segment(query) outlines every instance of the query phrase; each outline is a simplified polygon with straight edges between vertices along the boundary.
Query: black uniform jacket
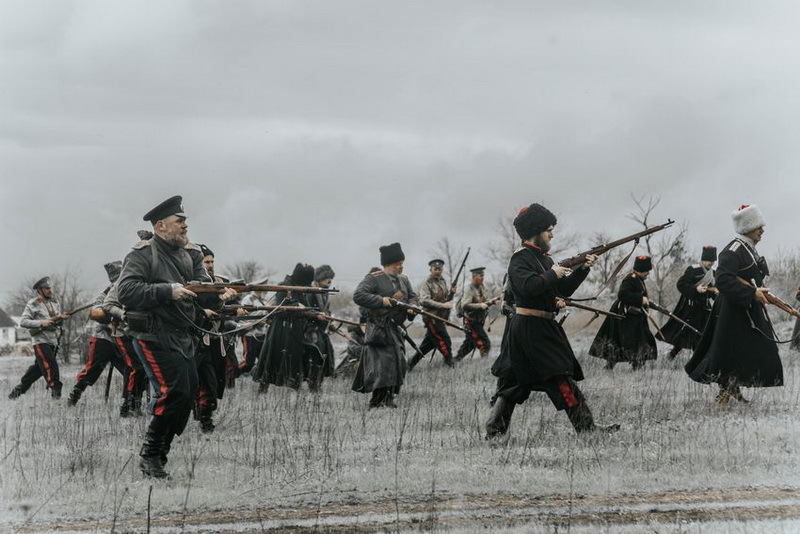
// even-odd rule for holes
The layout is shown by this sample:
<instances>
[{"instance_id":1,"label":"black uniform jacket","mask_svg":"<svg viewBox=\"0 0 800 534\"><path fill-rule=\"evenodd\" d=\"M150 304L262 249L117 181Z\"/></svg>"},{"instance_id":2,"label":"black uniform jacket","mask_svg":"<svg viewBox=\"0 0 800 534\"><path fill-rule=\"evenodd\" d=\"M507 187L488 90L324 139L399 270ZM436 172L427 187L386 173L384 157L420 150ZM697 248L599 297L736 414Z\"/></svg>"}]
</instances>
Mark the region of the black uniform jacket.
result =
<instances>
[{"instance_id":1,"label":"black uniform jacket","mask_svg":"<svg viewBox=\"0 0 800 534\"><path fill-rule=\"evenodd\" d=\"M684 368L693 380L704 383L716 382L725 385L731 382L743 386L778 386L783 384L783 371L772 327L764 306L755 299L755 289L736 278L755 282L757 286L763 286L764 277L768 274L766 261L755 253L749 245L736 238L720 253L716 281L720 294L716 300L704 333L697 348Z\"/></svg>"},{"instance_id":2,"label":"black uniform jacket","mask_svg":"<svg viewBox=\"0 0 800 534\"><path fill-rule=\"evenodd\" d=\"M703 331L713 305L715 294L708 292L700 294L695 288L707 273L701 265L688 266L684 273L677 282L677 288L681 295L675 308L673 314L688 323L701 332ZM656 333L656 338L680 348L694 349L698 344L700 336L673 319L671 317L661 329L661 333Z\"/></svg>"},{"instance_id":3,"label":"black uniform jacket","mask_svg":"<svg viewBox=\"0 0 800 534\"><path fill-rule=\"evenodd\" d=\"M639 361L656 359L657 353L656 341L649 328L648 319L642 308L643 297L647 296L647 289L644 281L632 272L622 280L618 292L618 297L611 307L609 311L625 315L624 319L615 319L611 317L606 317L597 334L589 350L590 355L617 362L622 361Z\"/></svg>"},{"instance_id":4,"label":"black uniform jacket","mask_svg":"<svg viewBox=\"0 0 800 534\"><path fill-rule=\"evenodd\" d=\"M545 389L552 378L566 375L577 381L584 379L582 369L574 354L563 329L555 320L517 314L512 315L503 340L500 356L491 369L494 376L503 377L510 372L519 384L538 390ZM570 297L589 274L589 269L584 267L576 269L569 275L559 279L551 268L555 262L537 247L526 243L512 255L508 268L509 284L517 308L526 308L549 312L557 312L556 297Z\"/></svg>"},{"instance_id":5,"label":"black uniform jacket","mask_svg":"<svg viewBox=\"0 0 800 534\"><path fill-rule=\"evenodd\" d=\"M202 255L189 253L187 249L171 245L156 235L152 240L138 243L126 257L117 285L118 300L125 306L126 311L151 311L155 318L155 332L131 332L135 337L158 342L159 334L172 333L185 334L193 322L197 323L199 309L192 299L173 300L172 295L172 283L187 284L191 282L208 282L212 281L202 264ZM218 309L222 304L217 294L200 294L197 299L201 308ZM164 342L163 336L160 341Z\"/></svg>"}]
</instances>

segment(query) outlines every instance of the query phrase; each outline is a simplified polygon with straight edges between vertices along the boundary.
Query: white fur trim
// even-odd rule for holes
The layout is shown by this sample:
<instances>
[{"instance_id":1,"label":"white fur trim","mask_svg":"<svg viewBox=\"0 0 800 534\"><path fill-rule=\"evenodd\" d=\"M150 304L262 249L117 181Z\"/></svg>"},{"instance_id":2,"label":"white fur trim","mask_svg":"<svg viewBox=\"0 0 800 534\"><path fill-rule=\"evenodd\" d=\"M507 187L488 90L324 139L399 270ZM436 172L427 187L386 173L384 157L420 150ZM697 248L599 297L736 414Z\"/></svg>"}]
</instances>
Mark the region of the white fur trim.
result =
<instances>
[{"instance_id":1,"label":"white fur trim","mask_svg":"<svg viewBox=\"0 0 800 534\"><path fill-rule=\"evenodd\" d=\"M742 209L732 212L732 216L735 232L741 235L744 235L753 231L760 227L765 226L766 222L762 213L758 206L754 204Z\"/></svg>"}]
</instances>

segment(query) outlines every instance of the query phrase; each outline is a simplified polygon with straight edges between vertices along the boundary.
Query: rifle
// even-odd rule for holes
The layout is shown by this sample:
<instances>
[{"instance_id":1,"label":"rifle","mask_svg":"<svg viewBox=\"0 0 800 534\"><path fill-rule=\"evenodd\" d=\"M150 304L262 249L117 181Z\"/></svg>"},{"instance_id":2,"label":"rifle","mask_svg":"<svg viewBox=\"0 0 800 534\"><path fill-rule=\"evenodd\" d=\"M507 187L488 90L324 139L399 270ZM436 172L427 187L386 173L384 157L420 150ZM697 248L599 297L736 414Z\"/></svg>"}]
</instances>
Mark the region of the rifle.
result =
<instances>
[{"instance_id":1,"label":"rifle","mask_svg":"<svg viewBox=\"0 0 800 534\"><path fill-rule=\"evenodd\" d=\"M108 364L109 368L105 385L104 396L104 400L107 404L110 394L111 382L112 382L114 367L113 363L109 362Z\"/></svg>"},{"instance_id":2,"label":"rifle","mask_svg":"<svg viewBox=\"0 0 800 534\"><path fill-rule=\"evenodd\" d=\"M471 250L471 247L469 247L465 255L455 276L452 280L450 288L450 292L444 302L449 302L454 298L456 291L458 280L462 272L465 267L467 260Z\"/></svg>"},{"instance_id":3,"label":"rifle","mask_svg":"<svg viewBox=\"0 0 800 534\"><path fill-rule=\"evenodd\" d=\"M195 293L221 293L229 288L233 289L238 293L245 293L254 291L271 292L290 292L320 294L337 293L339 290L335 288L325 288L314 286L298 286L263 284L237 284L215 283L199 283L185 286L186 289Z\"/></svg>"},{"instance_id":4,"label":"rifle","mask_svg":"<svg viewBox=\"0 0 800 534\"><path fill-rule=\"evenodd\" d=\"M226 305L221 309L228 312L240 309L247 311L296 311L317 319L332 322L336 322L356 326L360 326L358 322L329 315L319 311L315 308L292 306L246 306ZM262 318L265 316L257 315L250 315L246 316L239 316L239 318L247 317L248 318Z\"/></svg>"},{"instance_id":5,"label":"rifle","mask_svg":"<svg viewBox=\"0 0 800 534\"><path fill-rule=\"evenodd\" d=\"M578 303L571 299L567 298L562 299L568 307L573 307L584 310L593 312L596 314L604 315L616 319L623 319L624 315L619 314Z\"/></svg>"},{"instance_id":6,"label":"rifle","mask_svg":"<svg viewBox=\"0 0 800 534\"><path fill-rule=\"evenodd\" d=\"M67 317L56 316L49 319L53 323L51 326L56 326L61 324L65 320L69 318L73 315L81 311L85 310L94 306L94 302L80 306L79 307L63 313L60 315L64 315ZM51 328L49 327L40 327L38 328L30 329L31 335L37 335L47 328Z\"/></svg>"},{"instance_id":7,"label":"rifle","mask_svg":"<svg viewBox=\"0 0 800 534\"><path fill-rule=\"evenodd\" d=\"M452 327L466 333L470 330L466 328L449 321L432 313L428 312L421 307L402 302L393 298L389 298L391 304L402 309L413 312L443 323L448 326Z\"/></svg>"},{"instance_id":8,"label":"rifle","mask_svg":"<svg viewBox=\"0 0 800 534\"><path fill-rule=\"evenodd\" d=\"M800 318L800 311L799 311L778 297L766 291L765 295L768 302L773 305L777 307L783 311L795 317ZM755 284L751 284L742 278L737 276L737 280L742 283L752 288L756 288Z\"/></svg>"},{"instance_id":9,"label":"rifle","mask_svg":"<svg viewBox=\"0 0 800 534\"><path fill-rule=\"evenodd\" d=\"M697 329L662 306L654 302L650 301L648 303L648 307L652 309L668 316L693 332L698 335L702 335L702 332Z\"/></svg>"},{"instance_id":10,"label":"rifle","mask_svg":"<svg viewBox=\"0 0 800 534\"><path fill-rule=\"evenodd\" d=\"M586 260L586 255L600 255L612 249L632 241L637 241L643 237L665 229L675 223L669 218L666 223L650 227L643 230L606 244L598 245L586 251L582 252L577 255L561 261L558 264L563 267L572 268L583 264Z\"/></svg>"}]
</instances>

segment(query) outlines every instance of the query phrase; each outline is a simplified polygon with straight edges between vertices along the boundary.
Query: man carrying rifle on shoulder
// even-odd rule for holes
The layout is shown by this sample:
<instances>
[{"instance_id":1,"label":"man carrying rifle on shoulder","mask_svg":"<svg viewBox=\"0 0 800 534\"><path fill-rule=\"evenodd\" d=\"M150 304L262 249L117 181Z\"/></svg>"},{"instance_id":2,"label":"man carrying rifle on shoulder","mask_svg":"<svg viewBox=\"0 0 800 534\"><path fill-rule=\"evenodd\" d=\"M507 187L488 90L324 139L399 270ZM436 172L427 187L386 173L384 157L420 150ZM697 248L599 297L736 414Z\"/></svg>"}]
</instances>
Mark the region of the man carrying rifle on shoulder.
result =
<instances>
[{"instance_id":1,"label":"man carrying rifle on shoulder","mask_svg":"<svg viewBox=\"0 0 800 534\"><path fill-rule=\"evenodd\" d=\"M17 398L26 392L37 379L44 377L53 398L60 398L62 389L59 373L59 367L56 358L62 332L60 324L63 320L69 318L69 314L61 313L61 305L55 298L49 277L44 277L37 281L31 288L36 292L37 296L28 301L20 320L20 326L29 329L32 339L35 356L35 362L27 370L22 377L19 384L14 387L8 396L9 400Z\"/></svg>"},{"instance_id":2,"label":"man carrying rifle on shoulder","mask_svg":"<svg viewBox=\"0 0 800 534\"><path fill-rule=\"evenodd\" d=\"M430 274L426 281L419 287L419 299L422 306L428 311L443 318L447 319L453 306L451 295L451 289L442 275L445 261L437 258L428 262ZM408 370L413 369L424 357L430 350L438 350L442 355L447 366L453 367L452 348L451 339L444 323L428 317L423 317L423 323L426 330L426 334L419 346L419 349L408 363Z\"/></svg>"},{"instance_id":3,"label":"man carrying rifle on shoulder","mask_svg":"<svg viewBox=\"0 0 800 534\"><path fill-rule=\"evenodd\" d=\"M757 205L743 205L731 214L737 236L720 252L715 284L719 292L704 332L699 343L685 369L692 380L702 383L718 383L720 390L714 402L719 406L728 404L731 399L747 403L739 387L771 387L783 385L783 371L773 328L766 309L771 297L764 283L769 273L766 260L758 252L756 247L763 237L765 222L763 215Z\"/></svg>"},{"instance_id":4,"label":"man carrying rifle on shoulder","mask_svg":"<svg viewBox=\"0 0 800 534\"><path fill-rule=\"evenodd\" d=\"M212 282L199 255L191 255L186 248L188 244L186 217L180 195L165 200L142 217L153 225L154 238L138 243L126 257L117 286L119 302L125 307L128 326L135 340L134 347L150 380L153 392L150 406L152 415L140 453L140 468L145 477L166 478L170 475L163 469L174 437L183 434L198 392L198 376L193 356L197 337L192 333L204 315L202 309L220 309L225 301L237 296L235 289L227 288L218 293L197 294L184 287L191 282Z\"/></svg>"},{"instance_id":5,"label":"man carrying rifle on shoulder","mask_svg":"<svg viewBox=\"0 0 800 534\"><path fill-rule=\"evenodd\" d=\"M359 284L354 293L353 300L359 306L368 310L365 338L365 345L352 388L355 392L372 393L369 404L370 408L388 407L395 408L394 395L399 393L406 373L405 346L406 335L403 324L411 312L393 304L392 300L409 304L418 304L418 298L409 280L403 273L404 254L399 243L379 247L382 269L368 274Z\"/></svg>"},{"instance_id":6,"label":"man carrying rifle on shoulder","mask_svg":"<svg viewBox=\"0 0 800 534\"><path fill-rule=\"evenodd\" d=\"M464 291L457 305L457 314L462 317L467 330L464 341L458 350L455 358L458 362L477 348L481 357L487 356L491 348L491 342L484 328L490 305L487 301L484 280L485 267L478 267L470 270L472 277L472 282Z\"/></svg>"},{"instance_id":7,"label":"man carrying rifle on shoulder","mask_svg":"<svg viewBox=\"0 0 800 534\"><path fill-rule=\"evenodd\" d=\"M576 432L581 433L597 430L614 431L619 426L597 427L586 400L577 384L584 376L563 329L555 319L559 309L565 306L565 302L557 297L570 297L585 279L596 259L595 254L588 254L574 270L555 264L548 254L557 218L546 208L538 204L532 204L519 212L513 223L516 231L522 240L522 246L513 254L508 267L508 279L516 309L510 319L502 345L502 351L492 368L492 372L497 378L497 390L492 400L492 409L486 427L488 440L498 439L507 433L515 406L526 401L532 391L542 391L546 393L556 409L565 411Z\"/></svg>"}]
</instances>

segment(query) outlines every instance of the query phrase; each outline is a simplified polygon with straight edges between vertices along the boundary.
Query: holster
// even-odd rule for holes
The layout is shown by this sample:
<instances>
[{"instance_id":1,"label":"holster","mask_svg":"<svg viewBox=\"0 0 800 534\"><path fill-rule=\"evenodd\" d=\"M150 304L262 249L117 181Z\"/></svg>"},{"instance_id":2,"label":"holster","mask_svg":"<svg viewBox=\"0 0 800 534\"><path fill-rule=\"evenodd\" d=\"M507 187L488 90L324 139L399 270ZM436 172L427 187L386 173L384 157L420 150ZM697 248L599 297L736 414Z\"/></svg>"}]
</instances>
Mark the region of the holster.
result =
<instances>
[{"instance_id":1,"label":"holster","mask_svg":"<svg viewBox=\"0 0 800 534\"><path fill-rule=\"evenodd\" d=\"M141 333L156 333L154 313L148 311L130 310L125 313L128 328L133 331Z\"/></svg>"}]
</instances>

